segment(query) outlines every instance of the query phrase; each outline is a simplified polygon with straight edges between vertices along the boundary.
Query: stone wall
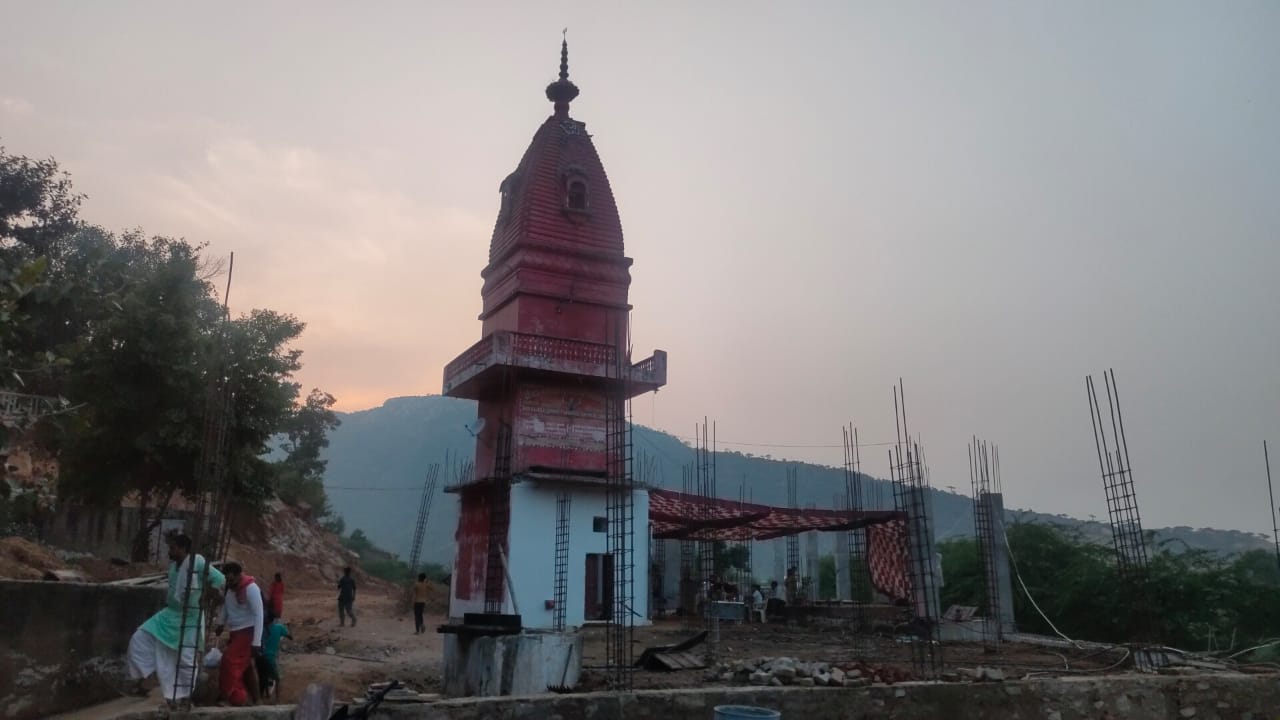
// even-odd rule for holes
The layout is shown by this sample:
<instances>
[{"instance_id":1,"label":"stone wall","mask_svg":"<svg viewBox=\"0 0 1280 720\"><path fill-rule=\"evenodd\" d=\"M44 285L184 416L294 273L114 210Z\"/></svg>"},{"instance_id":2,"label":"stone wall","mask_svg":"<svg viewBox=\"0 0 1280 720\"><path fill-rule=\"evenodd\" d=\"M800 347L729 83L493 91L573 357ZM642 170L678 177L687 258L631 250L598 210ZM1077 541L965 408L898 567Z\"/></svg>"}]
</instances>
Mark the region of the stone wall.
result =
<instances>
[{"instance_id":1,"label":"stone wall","mask_svg":"<svg viewBox=\"0 0 1280 720\"><path fill-rule=\"evenodd\" d=\"M20 719L43 717L116 697L124 675L124 658L130 637L137 627L164 604L165 588L74 583L0 580L0 681L0 717Z\"/></svg>"},{"instance_id":2,"label":"stone wall","mask_svg":"<svg viewBox=\"0 0 1280 720\"><path fill-rule=\"evenodd\" d=\"M711 720L716 705L731 704L760 706L780 710L785 720L1273 720L1280 708L1280 676L1217 674L1191 677L1125 675L987 683L909 684L863 688L713 688L665 691L644 691L628 694L595 693L450 700L424 705L382 706L374 718L430 720ZM200 717L245 720L286 720L292 717L292 707L262 707L239 709L211 708L173 717ZM116 720L152 720L150 712Z\"/></svg>"}]
</instances>

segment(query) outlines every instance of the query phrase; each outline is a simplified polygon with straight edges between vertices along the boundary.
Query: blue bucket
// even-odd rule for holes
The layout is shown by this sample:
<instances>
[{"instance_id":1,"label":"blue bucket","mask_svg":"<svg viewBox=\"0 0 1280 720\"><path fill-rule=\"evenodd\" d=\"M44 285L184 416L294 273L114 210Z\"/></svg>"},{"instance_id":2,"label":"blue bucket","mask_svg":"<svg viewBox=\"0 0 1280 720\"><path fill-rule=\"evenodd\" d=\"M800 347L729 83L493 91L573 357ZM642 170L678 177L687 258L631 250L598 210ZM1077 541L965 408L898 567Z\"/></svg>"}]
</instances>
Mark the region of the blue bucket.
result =
<instances>
[{"instance_id":1,"label":"blue bucket","mask_svg":"<svg viewBox=\"0 0 1280 720\"><path fill-rule=\"evenodd\" d=\"M714 720L781 720L781 715L780 711L765 708L735 705L722 705L714 707Z\"/></svg>"}]
</instances>

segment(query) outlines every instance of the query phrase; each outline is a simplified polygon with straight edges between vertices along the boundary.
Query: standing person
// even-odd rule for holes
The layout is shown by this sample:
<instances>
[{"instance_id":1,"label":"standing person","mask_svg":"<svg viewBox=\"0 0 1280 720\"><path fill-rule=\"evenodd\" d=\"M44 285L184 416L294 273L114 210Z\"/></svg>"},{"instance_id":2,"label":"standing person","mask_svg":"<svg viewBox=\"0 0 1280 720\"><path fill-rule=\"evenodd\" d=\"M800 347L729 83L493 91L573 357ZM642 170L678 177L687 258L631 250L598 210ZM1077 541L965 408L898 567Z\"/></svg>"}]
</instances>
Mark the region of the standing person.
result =
<instances>
[{"instance_id":1,"label":"standing person","mask_svg":"<svg viewBox=\"0 0 1280 720\"><path fill-rule=\"evenodd\" d=\"M419 573L418 579L413 588L413 608L415 623L415 634L425 633L424 618L425 605L427 600L428 586L427 577L425 573Z\"/></svg>"},{"instance_id":2,"label":"standing person","mask_svg":"<svg viewBox=\"0 0 1280 720\"><path fill-rule=\"evenodd\" d=\"M281 573L277 572L271 585L268 594L266 602L266 616L265 627L269 628L273 620L283 616L284 585Z\"/></svg>"},{"instance_id":3,"label":"standing person","mask_svg":"<svg viewBox=\"0 0 1280 720\"><path fill-rule=\"evenodd\" d=\"M356 591L356 586L350 567L345 567L343 576L337 582L338 596L338 612L341 626L346 626L345 617L350 616L352 628L356 626L356 616L353 609Z\"/></svg>"},{"instance_id":4,"label":"standing person","mask_svg":"<svg viewBox=\"0 0 1280 720\"><path fill-rule=\"evenodd\" d=\"M788 569L784 580L786 595L786 601L789 606L793 606L797 604L798 600L799 580L797 573L797 568L794 566Z\"/></svg>"},{"instance_id":5,"label":"standing person","mask_svg":"<svg viewBox=\"0 0 1280 720\"><path fill-rule=\"evenodd\" d=\"M167 538L169 562L168 571L168 588L165 607L146 621L134 632L128 647L128 676L137 682L134 692L142 693L142 681L155 674L166 701L172 705L189 699L195 677L195 660L204 639L203 595L206 588L222 588L226 582L223 574L207 562L203 556L191 553L192 541L186 534L176 533Z\"/></svg>"},{"instance_id":6,"label":"standing person","mask_svg":"<svg viewBox=\"0 0 1280 720\"><path fill-rule=\"evenodd\" d=\"M280 684L280 672L278 659L280 646L283 638L293 638L281 618L277 617L264 631L262 654L258 657L256 661L260 692L263 698L269 697L269 693L274 695L275 699L279 700Z\"/></svg>"},{"instance_id":7,"label":"standing person","mask_svg":"<svg viewBox=\"0 0 1280 720\"><path fill-rule=\"evenodd\" d=\"M262 653L264 615L261 591L253 577L243 573L242 565L234 562L224 564L226 588L221 616L216 632L220 635L224 627L230 631L220 664L220 694L223 700L234 706L246 705L251 699L257 701L259 685L253 660ZM250 679L247 687L246 674Z\"/></svg>"}]
</instances>

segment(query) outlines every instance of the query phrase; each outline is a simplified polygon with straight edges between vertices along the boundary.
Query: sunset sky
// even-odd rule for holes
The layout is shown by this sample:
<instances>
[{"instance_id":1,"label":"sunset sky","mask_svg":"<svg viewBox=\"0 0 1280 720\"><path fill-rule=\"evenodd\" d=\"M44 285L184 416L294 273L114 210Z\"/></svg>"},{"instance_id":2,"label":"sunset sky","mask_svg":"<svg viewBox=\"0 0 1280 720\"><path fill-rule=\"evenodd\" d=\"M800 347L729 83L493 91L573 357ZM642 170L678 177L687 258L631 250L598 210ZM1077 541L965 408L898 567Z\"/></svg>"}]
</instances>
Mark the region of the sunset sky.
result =
<instances>
[{"instance_id":1,"label":"sunset sky","mask_svg":"<svg viewBox=\"0 0 1280 720\"><path fill-rule=\"evenodd\" d=\"M479 338L480 276L498 206L498 188L551 108L542 90L556 75L561 28L569 27L571 79L583 90L570 111L592 132L617 198L633 267L634 341L639 357L661 347L670 353L669 387L635 402L635 421L687 437L706 414L733 450L838 463L841 423L854 422L867 444L893 438L892 383L905 379L912 431L924 440L936 486L968 487L966 444L973 433L999 444L1009 506L1105 517L1083 377L1116 368L1144 522L1270 531L1261 447L1268 437L1280 463L1280 2L504 3L344 2L201 4L0 1L0 142L13 154L57 158L85 194L84 218L111 228L180 236L236 256L232 309L271 307L305 320L303 384L331 391L346 411L377 406L389 397L440 392L442 365ZM887 475L884 447L870 444L863 452L865 471Z\"/></svg>"}]
</instances>

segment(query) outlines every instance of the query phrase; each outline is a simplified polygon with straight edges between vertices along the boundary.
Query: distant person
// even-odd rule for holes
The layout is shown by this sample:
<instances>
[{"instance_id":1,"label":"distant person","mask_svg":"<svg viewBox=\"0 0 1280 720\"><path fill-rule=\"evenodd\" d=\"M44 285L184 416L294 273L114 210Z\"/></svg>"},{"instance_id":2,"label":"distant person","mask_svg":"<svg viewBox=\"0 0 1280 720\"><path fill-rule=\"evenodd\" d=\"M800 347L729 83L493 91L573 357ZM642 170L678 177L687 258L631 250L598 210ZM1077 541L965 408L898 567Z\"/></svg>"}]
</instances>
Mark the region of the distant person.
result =
<instances>
[{"instance_id":1,"label":"distant person","mask_svg":"<svg viewBox=\"0 0 1280 720\"><path fill-rule=\"evenodd\" d=\"M338 595L338 612L341 626L346 626L346 617L350 616L352 628L356 626L356 617L353 608L356 592L356 584L350 567L346 567L342 576L337 583Z\"/></svg>"},{"instance_id":2,"label":"distant person","mask_svg":"<svg viewBox=\"0 0 1280 720\"><path fill-rule=\"evenodd\" d=\"M413 608L415 623L415 634L425 633L424 615L429 585L427 581L427 577L425 573L420 573L413 587Z\"/></svg>"},{"instance_id":3,"label":"distant person","mask_svg":"<svg viewBox=\"0 0 1280 720\"><path fill-rule=\"evenodd\" d=\"M283 616L283 604L285 591L282 574L277 572L266 596L266 615L265 626L269 628L273 620Z\"/></svg>"},{"instance_id":4,"label":"distant person","mask_svg":"<svg viewBox=\"0 0 1280 720\"><path fill-rule=\"evenodd\" d=\"M165 607L152 616L137 629L129 642L127 660L129 678L136 681L131 693L146 695L142 682L154 673L166 701L172 705L189 700L194 680L197 650L204 640L203 596L206 588L223 588L226 582L224 575L205 560L203 556L191 553L192 541L186 534L177 533L167 536L169 562L168 571L168 586Z\"/></svg>"},{"instance_id":5,"label":"distant person","mask_svg":"<svg viewBox=\"0 0 1280 720\"><path fill-rule=\"evenodd\" d=\"M215 633L221 635L224 628L230 632L219 666L220 677L219 684L221 699L234 706L242 706L258 699L259 684L254 661L262 652L264 614L261 591L253 577L245 574L240 563L230 562L224 565L226 587L220 621Z\"/></svg>"},{"instance_id":6,"label":"distant person","mask_svg":"<svg viewBox=\"0 0 1280 720\"><path fill-rule=\"evenodd\" d=\"M279 699L280 685L279 650L283 638L292 638L287 627L280 617L276 617L271 624L264 631L262 653L256 660L260 694L263 699L274 696L275 701Z\"/></svg>"},{"instance_id":7,"label":"distant person","mask_svg":"<svg viewBox=\"0 0 1280 720\"><path fill-rule=\"evenodd\" d=\"M796 605L798 600L799 584L799 580L797 572L797 568L794 566L788 569L784 581L786 593L786 601L788 605Z\"/></svg>"}]
</instances>

